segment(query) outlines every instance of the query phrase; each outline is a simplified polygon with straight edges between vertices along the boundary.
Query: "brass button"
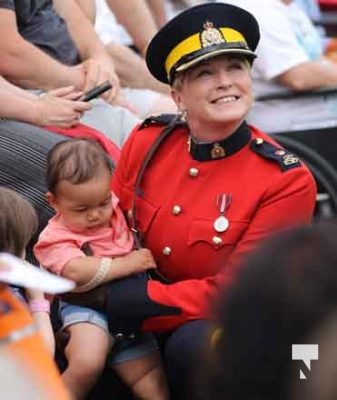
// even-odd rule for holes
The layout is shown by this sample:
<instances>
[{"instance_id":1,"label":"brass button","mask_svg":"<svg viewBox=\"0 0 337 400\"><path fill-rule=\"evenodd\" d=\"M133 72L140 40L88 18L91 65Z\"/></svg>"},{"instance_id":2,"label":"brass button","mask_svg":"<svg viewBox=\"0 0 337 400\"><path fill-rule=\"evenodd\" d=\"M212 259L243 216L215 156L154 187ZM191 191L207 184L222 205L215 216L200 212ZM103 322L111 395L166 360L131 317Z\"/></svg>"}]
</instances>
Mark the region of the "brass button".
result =
<instances>
[{"instance_id":1,"label":"brass button","mask_svg":"<svg viewBox=\"0 0 337 400\"><path fill-rule=\"evenodd\" d=\"M256 142L257 145L260 145L265 141L261 138L257 138L255 142Z\"/></svg>"},{"instance_id":2,"label":"brass button","mask_svg":"<svg viewBox=\"0 0 337 400\"><path fill-rule=\"evenodd\" d=\"M189 173L190 176L192 177L196 177L198 175L199 171L197 168L190 168Z\"/></svg>"},{"instance_id":3,"label":"brass button","mask_svg":"<svg viewBox=\"0 0 337 400\"><path fill-rule=\"evenodd\" d=\"M170 247L166 246L163 248L163 254L167 256L168 256L170 255L172 251Z\"/></svg>"},{"instance_id":4,"label":"brass button","mask_svg":"<svg viewBox=\"0 0 337 400\"><path fill-rule=\"evenodd\" d=\"M120 340L124 338L124 334L122 333L118 333L115 335L115 339L118 340Z\"/></svg>"},{"instance_id":5,"label":"brass button","mask_svg":"<svg viewBox=\"0 0 337 400\"><path fill-rule=\"evenodd\" d=\"M222 242L222 241L221 237L217 236L215 236L212 238L212 242L216 245L220 245Z\"/></svg>"},{"instance_id":6,"label":"brass button","mask_svg":"<svg viewBox=\"0 0 337 400\"><path fill-rule=\"evenodd\" d=\"M172 209L172 214L175 215L179 215L181 212L181 207L178 205L174 205Z\"/></svg>"}]
</instances>

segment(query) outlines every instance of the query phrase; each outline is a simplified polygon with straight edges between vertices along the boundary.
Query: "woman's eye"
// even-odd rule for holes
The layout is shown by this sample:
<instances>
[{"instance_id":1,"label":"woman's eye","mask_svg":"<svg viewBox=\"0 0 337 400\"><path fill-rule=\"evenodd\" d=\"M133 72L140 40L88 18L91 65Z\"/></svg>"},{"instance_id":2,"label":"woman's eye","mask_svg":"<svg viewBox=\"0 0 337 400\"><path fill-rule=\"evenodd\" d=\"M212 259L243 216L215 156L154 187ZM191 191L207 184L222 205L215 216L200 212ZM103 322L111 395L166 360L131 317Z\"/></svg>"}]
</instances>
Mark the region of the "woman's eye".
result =
<instances>
[{"instance_id":1,"label":"woman's eye","mask_svg":"<svg viewBox=\"0 0 337 400\"><path fill-rule=\"evenodd\" d=\"M244 68L244 64L240 62L236 62L234 63L229 65L228 68L230 70L240 70Z\"/></svg>"},{"instance_id":2,"label":"woman's eye","mask_svg":"<svg viewBox=\"0 0 337 400\"><path fill-rule=\"evenodd\" d=\"M211 74L211 70L207 69L201 69L203 70L199 70L196 74L196 77L201 77L206 76Z\"/></svg>"}]
</instances>

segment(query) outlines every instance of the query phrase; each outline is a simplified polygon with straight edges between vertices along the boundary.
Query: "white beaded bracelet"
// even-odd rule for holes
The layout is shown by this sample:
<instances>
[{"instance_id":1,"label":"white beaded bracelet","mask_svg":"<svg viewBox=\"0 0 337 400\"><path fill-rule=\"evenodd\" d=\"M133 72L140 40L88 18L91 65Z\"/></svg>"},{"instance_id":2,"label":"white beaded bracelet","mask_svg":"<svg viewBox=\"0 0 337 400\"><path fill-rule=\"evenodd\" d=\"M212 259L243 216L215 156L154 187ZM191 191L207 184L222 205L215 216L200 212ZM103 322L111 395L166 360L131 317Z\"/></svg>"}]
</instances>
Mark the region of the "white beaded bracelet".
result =
<instances>
[{"instance_id":1,"label":"white beaded bracelet","mask_svg":"<svg viewBox=\"0 0 337 400\"><path fill-rule=\"evenodd\" d=\"M102 283L108 272L110 268L112 263L112 259L107 257L103 257L100 262L99 267L94 277L88 281L88 282L83 285L77 287L72 291L75 292L81 293L82 292L86 292L98 286Z\"/></svg>"}]
</instances>

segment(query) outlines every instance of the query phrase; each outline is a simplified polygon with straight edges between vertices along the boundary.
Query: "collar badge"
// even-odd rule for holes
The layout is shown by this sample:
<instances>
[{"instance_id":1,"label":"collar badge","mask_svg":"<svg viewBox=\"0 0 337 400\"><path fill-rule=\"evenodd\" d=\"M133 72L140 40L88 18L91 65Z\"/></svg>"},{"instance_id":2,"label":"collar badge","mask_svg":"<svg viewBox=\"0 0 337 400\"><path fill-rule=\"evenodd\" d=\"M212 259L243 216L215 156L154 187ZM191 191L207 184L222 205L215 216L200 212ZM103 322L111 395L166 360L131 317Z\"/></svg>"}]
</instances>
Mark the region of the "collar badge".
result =
<instances>
[{"instance_id":1,"label":"collar badge","mask_svg":"<svg viewBox=\"0 0 337 400\"><path fill-rule=\"evenodd\" d=\"M215 143L211 151L211 155L212 159L215 159L226 156L225 155L225 151L223 147L218 143Z\"/></svg>"}]
</instances>

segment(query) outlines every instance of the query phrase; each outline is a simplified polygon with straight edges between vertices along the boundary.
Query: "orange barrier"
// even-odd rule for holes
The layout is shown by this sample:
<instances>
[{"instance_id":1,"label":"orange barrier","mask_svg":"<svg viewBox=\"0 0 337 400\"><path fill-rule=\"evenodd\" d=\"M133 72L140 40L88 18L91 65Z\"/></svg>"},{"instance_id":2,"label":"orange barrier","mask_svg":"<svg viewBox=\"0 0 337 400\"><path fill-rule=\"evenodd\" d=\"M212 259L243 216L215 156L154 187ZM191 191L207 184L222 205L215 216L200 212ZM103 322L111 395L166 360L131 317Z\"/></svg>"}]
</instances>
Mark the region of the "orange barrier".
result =
<instances>
[{"instance_id":1,"label":"orange barrier","mask_svg":"<svg viewBox=\"0 0 337 400\"><path fill-rule=\"evenodd\" d=\"M15 370L15 376L11 379L2 379L1 390L1 398L8 400L21 398L39 400L70 400L70 396L67 391L60 376L59 372L38 331L29 312L21 302L14 296L6 285L0 283L0 372L1 370L1 359L5 364L4 372L6 368ZM24 381L25 397L15 396L21 389Z\"/></svg>"}]
</instances>

